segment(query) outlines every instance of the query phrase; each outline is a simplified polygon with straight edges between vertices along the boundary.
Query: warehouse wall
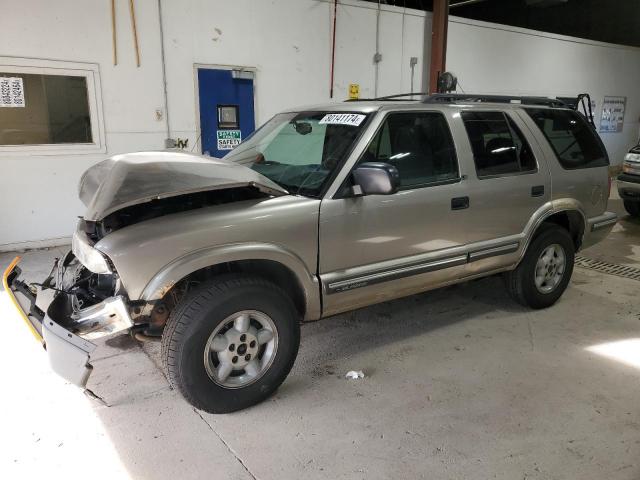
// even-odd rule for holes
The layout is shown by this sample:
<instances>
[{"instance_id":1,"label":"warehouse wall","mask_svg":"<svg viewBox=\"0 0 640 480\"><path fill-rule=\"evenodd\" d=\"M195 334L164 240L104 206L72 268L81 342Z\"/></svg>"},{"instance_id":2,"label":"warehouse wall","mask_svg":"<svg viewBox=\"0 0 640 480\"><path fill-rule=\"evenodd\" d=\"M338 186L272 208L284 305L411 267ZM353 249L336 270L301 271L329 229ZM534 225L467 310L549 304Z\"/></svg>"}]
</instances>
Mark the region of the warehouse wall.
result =
<instances>
[{"instance_id":1,"label":"warehouse wall","mask_svg":"<svg viewBox=\"0 0 640 480\"><path fill-rule=\"evenodd\" d=\"M197 117L195 107L194 64L209 65L226 65L256 68L256 104L257 124L262 123L284 108L330 101L329 95L333 2L314 0L280 0L273 2L249 0L223 1L193 0L189 2L163 2L163 9L167 73L172 130L177 136L188 138L191 146L197 138ZM336 55L334 100L341 101L349 97L347 91L350 83L359 83L362 97L374 97L375 69L372 59L375 52L376 5L357 1L341 0L337 12ZM386 6L382 6L380 21L380 50L384 58L379 67L379 95L410 91L410 58L414 56L421 60L415 70L415 89L421 89L425 12Z\"/></svg>"},{"instance_id":2,"label":"warehouse wall","mask_svg":"<svg viewBox=\"0 0 640 480\"><path fill-rule=\"evenodd\" d=\"M465 91L485 93L554 96L574 96L578 93L587 92L596 101L595 120L598 126L604 96L627 96L627 102L623 133L601 133L613 164L620 164L627 150L637 143L640 130L640 49L596 42L459 18L454 16L450 21L447 68L457 74Z\"/></svg>"},{"instance_id":3,"label":"warehouse wall","mask_svg":"<svg viewBox=\"0 0 640 480\"><path fill-rule=\"evenodd\" d=\"M0 153L0 177L2 181L0 192L0 251L16 247L32 247L44 244L67 243L78 216L82 214L84 208L77 198L77 183L84 170L108 155L119 152L161 148L165 136L163 122L155 120L154 109L163 107L159 34L156 3L151 1L135 2L142 61L140 69L135 67L131 27L126 2L118 1L118 27L119 65L112 66L110 1L61 0L53 2L45 0L27 0L0 15L0 56L98 63L100 72L102 103L107 150L106 154L31 155L23 154Z\"/></svg>"},{"instance_id":4,"label":"warehouse wall","mask_svg":"<svg viewBox=\"0 0 640 480\"><path fill-rule=\"evenodd\" d=\"M122 152L162 148L166 133L165 117L157 118L156 110L164 111L160 36L156 1L135 2L142 63L140 69L135 67L128 2L116 0L119 64L113 66L109 1L58 0L26 0L0 17L0 56L93 63L99 68L102 113L107 152L96 154L35 155L0 153L0 251L66 242L83 207L76 197L76 184L83 170L107 156ZM329 101L329 68L333 1L321 0L192 0L181 2L162 0L171 137L189 139L189 149L197 140L196 96L193 65L230 65L256 68L256 118L260 124L279 110L293 106ZM605 94L629 96L624 133L604 137L614 161L620 161L620 154L634 142L638 127L640 93L632 88L633 80L639 78L640 50L600 44L453 18L450 29L449 68L458 74L465 91L570 95L582 90L592 92L600 102ZM414 82L417 90L422 83L424 32L430 30L430 14L383 5L380 21L379 95L407 92L410 88L409 57L419 57ZM335 101L346 99L348 83L360 83L362 97L374 96L375 70L372 60L375 51L376 5L355 0L341 0L338 6ZM539 86L553 84L563 91L545 91Z\"/></svg>"}]
</instances>

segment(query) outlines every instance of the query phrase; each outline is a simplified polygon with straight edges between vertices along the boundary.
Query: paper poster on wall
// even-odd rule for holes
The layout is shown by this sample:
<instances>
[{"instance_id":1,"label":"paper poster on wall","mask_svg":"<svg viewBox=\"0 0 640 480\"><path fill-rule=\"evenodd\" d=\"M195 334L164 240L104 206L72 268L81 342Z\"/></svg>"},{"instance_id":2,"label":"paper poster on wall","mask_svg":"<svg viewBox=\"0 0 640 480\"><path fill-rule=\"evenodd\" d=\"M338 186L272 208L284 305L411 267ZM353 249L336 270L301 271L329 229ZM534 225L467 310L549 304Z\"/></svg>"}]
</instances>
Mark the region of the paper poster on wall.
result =
<instances>
[{"instance_id":1,"label":"paper poster on wall","mask_svg":"<svg viewBox=\"0 0 640 480\"><path fill-rule=\"evenodd\" d=\"M0 107L25 107L25 100L23 79L19 77L0 77Z\"/></svg>"},{"instance_id":2,"label":"paper poster on wall","mask_svg":"<svg viewBox=\"0 0 640 480\"><path fill-rule=\"evenodd\" d=\"M600 123L600 132L607 133L607 132L614 133L622 132L623 127L626 103L626 97L605 96L603 102Z\"/></svg>"},{"instance_id":3,"label":"paper poster on wall","mask_svg":"<svg viewBox=\"0 0 640 480\"><path fill-rule=\"evenodd\" d=\"M227 150L231 150L241 143L241 130L217 130L217 149L221 151Z\"/></svg>"}]
</instances>

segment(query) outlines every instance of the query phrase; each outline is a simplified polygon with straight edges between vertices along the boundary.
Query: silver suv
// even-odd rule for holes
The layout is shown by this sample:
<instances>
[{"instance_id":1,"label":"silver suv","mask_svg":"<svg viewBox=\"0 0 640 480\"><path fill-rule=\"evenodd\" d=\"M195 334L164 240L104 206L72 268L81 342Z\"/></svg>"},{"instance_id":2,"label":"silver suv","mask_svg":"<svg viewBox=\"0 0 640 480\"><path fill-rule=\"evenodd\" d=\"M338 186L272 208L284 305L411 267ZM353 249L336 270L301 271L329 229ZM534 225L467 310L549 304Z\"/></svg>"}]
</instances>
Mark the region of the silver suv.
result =
<instances>
[{"instance_id":1,"label":"silver suv","mask_svg":"<svg viewBox=\"0 0 640 480\"><path fill-rule=\"evenodd\" d=\"M16 258L4 278L34 335L45 343L53 369L70 381L84 388L92 368L89 362L95 339L126 330L144 341L161 336L163 361L169 381L196 407L214 413L232 412L264 400L284 381L296 358L300 337L300 323L483 276L503 274L507 291L521 304L537 309L551 306L560 298L572 275L575 252L604 239L616 221L616 215L606 211L609 191L608 156L596 132L582 115L552 99L444 95L429 97L417 102L386 100L350 102L297 109L276 115L222 160L175 152L146 152L116 156L89 169L80 180L79 195L88 208L74 233L72 250L55 264L51 276L38 285L22 282Z\"/></svg>"},{"instance_id":2,"label":"silver suv","mask_svg":"<svg viewBox=\"0 0 640 480\"><path fill-rule=\"evenodd\" d=\"M640 218L640 143L632 148L625 157L622 168L622 172L618 177L618 191L619 195L623 200L626 211L633 217Z\"/></svg>"}]
</instances>

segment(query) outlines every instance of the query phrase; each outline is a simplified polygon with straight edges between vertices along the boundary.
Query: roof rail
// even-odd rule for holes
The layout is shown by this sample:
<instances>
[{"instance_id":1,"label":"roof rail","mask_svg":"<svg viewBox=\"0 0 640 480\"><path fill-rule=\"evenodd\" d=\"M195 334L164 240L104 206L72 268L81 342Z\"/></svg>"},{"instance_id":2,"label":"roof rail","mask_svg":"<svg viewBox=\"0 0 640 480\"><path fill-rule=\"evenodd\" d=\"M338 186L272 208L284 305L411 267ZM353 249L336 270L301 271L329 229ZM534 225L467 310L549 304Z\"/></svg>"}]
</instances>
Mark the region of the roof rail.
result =
<instances>
[{"instance_id":1,"label":"roof rail","mask_svg":"<svg viewBox=\"0 0 640 480\"><path fill-rule=\"evenodd\" d=\"M345 102L362 101L392 101L397 99L401 99L405 97L409 97L420 96L420 98L414 99L410 99L408 100L422 101L424 97L428 96L428 93L420 92L412 93L397 94L386 96L374 98L350 99L345 100Z\"/></svg>"},{"instance_id":2,"label":"roof rail","mask_svg":"<svg viewBox=\"0 0 640 480\"><path fill-rule=\"evenodd\" d=\"M434 94L426 97L423 101L425 103L444 103L467 102L490 103L515 103L527 105L536 105L560 108L570 108L570 106L558 99L546 97L526 96L492 95L470 94Z\"/></svg>"}]
</instances>

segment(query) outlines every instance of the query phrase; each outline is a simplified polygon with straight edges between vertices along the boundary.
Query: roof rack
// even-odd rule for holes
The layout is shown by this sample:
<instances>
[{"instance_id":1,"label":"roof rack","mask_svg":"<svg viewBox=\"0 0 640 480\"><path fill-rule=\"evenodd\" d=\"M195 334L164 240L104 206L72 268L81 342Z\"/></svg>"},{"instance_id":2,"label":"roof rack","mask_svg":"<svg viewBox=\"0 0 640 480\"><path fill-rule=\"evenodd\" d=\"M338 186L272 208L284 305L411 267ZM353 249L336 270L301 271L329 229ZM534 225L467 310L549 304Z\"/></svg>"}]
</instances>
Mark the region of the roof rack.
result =
<instances>
[{"instance_id":1,"label":"roof rack","mask_svg":"<svg viewBox=\"0 0 640 480\"><path fill-rule=\"evenodd\" d=\"M558 99L546 97L526 96L492 95L470 94L434 94L424 98L423 103L445 103L466 102L489 103L514 103L528 105L533 105L570 108L570 106Z\"/></svg>"},{"instance_id":2,"label":"roof rack","mask_svg":"<svg viewBox=\"0 0 640 480\"><path fill-rule=\"evenodd\" d=\"M345 100L345 102L364 101L392 101L397 99L401 99L405 97L411 97L418 96L421 98L413 99L407 99L409 100L422 101L424 97L428 96L428 93L420 92L412 93L397 94L386 96L374 98L350 99Z\"/></svg>"}]
</instances>

